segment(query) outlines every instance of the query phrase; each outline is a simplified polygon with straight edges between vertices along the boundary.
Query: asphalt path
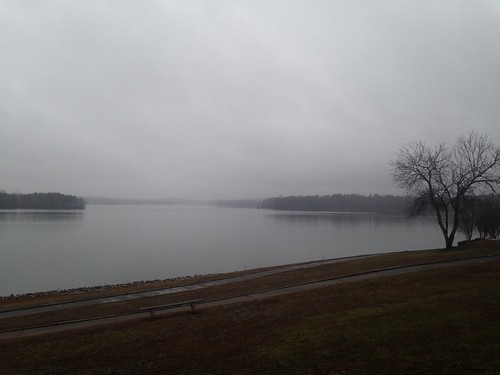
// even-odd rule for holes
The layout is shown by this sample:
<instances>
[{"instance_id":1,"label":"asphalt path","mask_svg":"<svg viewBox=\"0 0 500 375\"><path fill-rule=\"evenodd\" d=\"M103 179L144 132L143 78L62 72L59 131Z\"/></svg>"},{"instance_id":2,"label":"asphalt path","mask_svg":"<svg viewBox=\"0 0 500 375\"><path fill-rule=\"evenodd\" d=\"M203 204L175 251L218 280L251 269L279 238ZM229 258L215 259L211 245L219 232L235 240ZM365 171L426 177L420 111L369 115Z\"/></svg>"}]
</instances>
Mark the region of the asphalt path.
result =
<instances>
[{"instance_id":1,"label":"asphalt path","mask_svg":"<svg viewBox=\"0 0 500 375\"><path fill-rule=\"evenodd\" d=\"M436 269L446 267L470 264L475 264L500 260L500 256L488 256L468 259L453 260L417 265L406 265L369 271L346 276L285 286L222 299L212 300L197 304L198 309L213 307L232 304L260 300L286 294L339 284L388 276L398 275L425 270ZM5 339L21 337L27 337L36 335L89 327L100 325L127 321L149 317L149 312L135 312L137 313L120 314L77 321L69 321L43 326L0 332L0 339ZM156 316L158 316L188 311L189 307L180 307L156 312ZM302 265L281 268L286 270L305 268ZM326 263L323 262L314 262L308 266L312 266ZM331 262L345 260L331 260ZM271 270L278 274L278 270ZM262 275L265 272L258 272Z\"/></svg>"},{"instance_id":2,"label":"asphalt path","mask_svg":"<svg viewBox=\"0 0 500 375\"><path fill-rule=\"evenodd\" d=\"M369 257L375 255L368 255L364 256L350 257L308 262L276 267L267 270L251 272L241 275L202 282L192 283L174 287L163 288L159 288L143 291L89 299L84 299L55 303L34 306L30 307L0 311L0 319L5 318L24 316L46 312L52 312L71 308L127 301L137 299L171 294L195 290L249 280L266 276L328 264L343 262L349 260Z\"/></svg>"}]
</instances>

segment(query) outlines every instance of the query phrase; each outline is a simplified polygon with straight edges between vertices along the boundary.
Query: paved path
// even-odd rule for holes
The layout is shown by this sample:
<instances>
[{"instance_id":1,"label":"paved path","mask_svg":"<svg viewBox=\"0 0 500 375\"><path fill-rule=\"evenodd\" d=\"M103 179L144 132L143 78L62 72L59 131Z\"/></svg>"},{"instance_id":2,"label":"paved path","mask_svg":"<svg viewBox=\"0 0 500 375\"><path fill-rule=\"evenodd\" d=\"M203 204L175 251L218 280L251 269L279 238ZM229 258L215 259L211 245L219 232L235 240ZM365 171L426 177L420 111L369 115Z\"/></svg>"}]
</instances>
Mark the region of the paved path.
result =
<instances>
[{"instance_id":1,"label":"paved path","mask_svg":"<svg viewBox=\"0 0 500 375\"><path fill-rule=\"evenodd\" d=\"M121 302L148 297L158 296L200 289L237 282L244 281L285 272L314 267L322 265L342 262L353 259L358 259L374 255L368 255L366 256L340 258L289 265L273 268L268 270L252 272L247 274L202 282L183 285L175 287L163 288L97 298L76 300L42 305L24 308L0 311L0 319L4 318L15 317L62 310L70 308L117 302Z\"/></svg>"},{"instance_id":2,"label":"paved path","mask_svg":"<svg viewBox=\"0 0 500 375\"><path fill-rule=\"evenodd\" d=\"M419 265L406 265L365 272L326 280L314 281L256 292L244 295L209 301L198 304L198 308L205 308L233 304L263 299L285 294L349 282L377 278L377 277L397 275L408 273L457 265L474 264L500 260L500 256L490 256L470 259L455 260L438 262ZM101 317L79 321L63 322L53 325L42 326L33 328L15 330L7 332L0 332L0 339L35 336L34 335L50 333L72 329L91 327L104 324L127 321L140 318L148 318L149 312L136 312L138 313L123 314L106 317ZM166 311L158 311L156 315L170 314L187 310L184 306Z\"/></svg>"}]
</instances>

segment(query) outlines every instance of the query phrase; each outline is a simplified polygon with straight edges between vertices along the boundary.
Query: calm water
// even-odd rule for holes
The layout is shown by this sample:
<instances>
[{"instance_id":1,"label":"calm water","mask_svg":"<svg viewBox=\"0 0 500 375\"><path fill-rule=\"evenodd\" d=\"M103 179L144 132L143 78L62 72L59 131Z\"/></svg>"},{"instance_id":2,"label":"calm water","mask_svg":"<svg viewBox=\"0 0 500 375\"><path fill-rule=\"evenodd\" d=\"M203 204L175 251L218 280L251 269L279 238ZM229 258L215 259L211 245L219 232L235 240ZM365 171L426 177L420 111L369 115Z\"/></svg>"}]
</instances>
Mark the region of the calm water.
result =
<instances>
[{"instance_id":1,"label":"calm water","mask_svg":"<svg viewBox=\"0 0 500 375\"><path fill-rule=\"evenodd\" d=\"M0 211L0 295L4 295L142 280L162 279L179 276L232 271L248 268L371 253L442 247L444 241L434 220L429 218L409 219L403 217L354 214L338 214L283 212L249 209L234 209L205 206L107 206L89 205L85 211Z\"/></svg>"}]
</instances>

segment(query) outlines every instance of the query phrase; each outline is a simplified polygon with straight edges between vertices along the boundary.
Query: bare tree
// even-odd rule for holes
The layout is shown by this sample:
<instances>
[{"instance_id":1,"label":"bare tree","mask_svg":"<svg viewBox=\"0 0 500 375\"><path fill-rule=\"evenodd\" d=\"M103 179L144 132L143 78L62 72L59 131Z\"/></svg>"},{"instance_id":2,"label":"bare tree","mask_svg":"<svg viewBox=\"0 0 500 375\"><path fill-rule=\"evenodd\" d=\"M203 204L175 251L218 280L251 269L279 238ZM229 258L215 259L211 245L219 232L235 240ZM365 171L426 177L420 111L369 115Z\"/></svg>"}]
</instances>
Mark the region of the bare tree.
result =
<instances>
[{"instance_id":1,"label":"bare tree","mask_svg":"<svg viewBox=\"0 0 500 375\"><path fill-rule=\"evenodd\" d=\"M452 149L443 143L433 147L429 147L422 141L409 143L399 150L396 160L391 162L393 178L398 187L405 189L413 198L412 209L413 214L419 214L430 208L436 215L439 226L444 236L447 249L451 248L467 201L471 197L488 192L496 193L500 186L500 147L495 146L488 136L472 131L464 136L460 136Z\"/></svg>"}]
</instances>

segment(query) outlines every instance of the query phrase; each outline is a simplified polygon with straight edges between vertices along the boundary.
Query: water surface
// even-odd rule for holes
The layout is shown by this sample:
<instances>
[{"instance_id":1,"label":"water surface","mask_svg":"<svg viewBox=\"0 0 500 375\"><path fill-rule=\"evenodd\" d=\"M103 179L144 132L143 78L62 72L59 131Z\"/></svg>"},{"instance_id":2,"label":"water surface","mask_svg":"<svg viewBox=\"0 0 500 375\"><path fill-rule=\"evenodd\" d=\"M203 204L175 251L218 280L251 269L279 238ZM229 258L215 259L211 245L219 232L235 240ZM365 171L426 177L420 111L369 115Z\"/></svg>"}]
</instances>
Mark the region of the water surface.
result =
<instances>
[{"instance_id":1,"label":"water surface","mask_svg":"<svg viewBox=\"0 0 500 375\"><path fill-rule=\"evenodd\" d=\"M279 212L267 210L222 208L209 206L153 206L89 205L85 211L38 211L0 210L0 295L4 295L144 280L161 279L187 275L226 272L264 266L365 254L442 247L444 242L438 227L433 218L408 219L404 217L363 214L293 212Z\"/></svg>"}]
</instances>

